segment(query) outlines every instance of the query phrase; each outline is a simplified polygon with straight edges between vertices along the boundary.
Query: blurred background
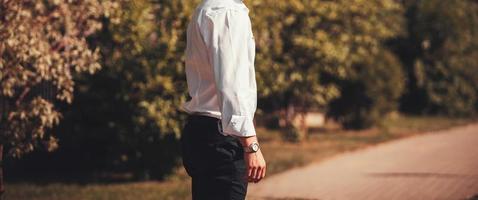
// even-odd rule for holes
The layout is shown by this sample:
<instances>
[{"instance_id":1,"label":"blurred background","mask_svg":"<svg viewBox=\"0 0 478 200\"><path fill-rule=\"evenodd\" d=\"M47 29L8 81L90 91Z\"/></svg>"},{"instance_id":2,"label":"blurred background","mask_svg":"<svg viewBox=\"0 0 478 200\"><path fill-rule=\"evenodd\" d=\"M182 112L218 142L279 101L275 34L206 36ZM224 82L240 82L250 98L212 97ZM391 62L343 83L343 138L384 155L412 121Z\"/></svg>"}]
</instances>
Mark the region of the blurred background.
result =
<instances>
[{"instance_id":1,"label":"blurred background","mask_svg":"<svg viewBox=\"0 0 478 200\"><path fill-rule=\"evenodd\" d=\"M0 157L2 169L0 189L5 199L190 199L189 179L182 168L178 141L186 116L177 107L188 99L184 63L187 24L200 0L41 0L0 0ZM268 176L348 151L391 140L477 121L478 99L478 0L245 0L250 12L256 43L256 78L258 85L258 110L254 118L259 139L268 163Z\"/></svg>"}]
</instances>

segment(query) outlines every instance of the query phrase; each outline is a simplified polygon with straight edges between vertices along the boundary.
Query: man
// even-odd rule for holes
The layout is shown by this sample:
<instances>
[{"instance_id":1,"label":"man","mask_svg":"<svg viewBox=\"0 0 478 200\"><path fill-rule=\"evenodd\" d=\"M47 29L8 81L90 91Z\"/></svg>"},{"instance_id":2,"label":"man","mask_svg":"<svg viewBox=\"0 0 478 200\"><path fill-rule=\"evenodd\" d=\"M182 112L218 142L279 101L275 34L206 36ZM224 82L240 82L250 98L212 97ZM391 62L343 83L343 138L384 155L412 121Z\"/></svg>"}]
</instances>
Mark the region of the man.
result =
<instances>
[{"instance_id":1,"label":"man","mask_svg":"<svg viewBox=\"0 0 478 200\"><path fill-rule=\"evenodd\" d=\"M259 146L253 121L257 103L257 94L254 65L255 51L255 42L252 32L248 9L241 0L203 0L196 10L188 26L187 35L186 64L186 75L189 93L191 99L180 107L189 114L185 127L182 131L181 141L183 164L187 172L192 178L192 195L194 200L217 200L245 199L249 182L257 183L264 178L266 171L266 164Z\"/></svg>"}]
</instances>

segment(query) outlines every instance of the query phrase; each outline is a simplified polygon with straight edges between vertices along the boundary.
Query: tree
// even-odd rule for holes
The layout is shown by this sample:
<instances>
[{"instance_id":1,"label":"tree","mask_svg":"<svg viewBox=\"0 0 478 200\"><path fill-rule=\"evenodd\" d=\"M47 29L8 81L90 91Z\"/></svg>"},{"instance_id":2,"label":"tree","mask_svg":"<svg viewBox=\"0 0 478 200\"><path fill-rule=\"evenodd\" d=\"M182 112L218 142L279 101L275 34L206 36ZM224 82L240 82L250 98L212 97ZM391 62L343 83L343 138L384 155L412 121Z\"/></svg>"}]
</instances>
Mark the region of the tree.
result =
<instances>
[{"instance_id":1,"label":"tree","mask_svg":"<svg viewBox=\"0 0 478 200\"><path fill-rule=\"evenodd\" d=\"M365 58L356 70L356 74L346 79L338 80L342 93L341 97L332 101L329 106L329 114L339 120L346 129L359 129L368 128L375 125L379 125L390 112L398 110L399 99L403 93L405 85L405 76L400 62L393 53L384 48L379 54Z\"/></svg>"},{"instance_id":2,"label":"tree","mask_svg":"<svg viewBox=\"0 0 478 200\"><path fill-rule=\"evenodd\" d=\"M179 151L177 147L178 140L185 116L178 108L187 98L187 90L184 72L184 50L186 46L186 28L195 7L199 1L183 0L171 1L167 0L151 1L143 0L139 1L123 1L116 13L120 19L119 23L111 23L108 27L108 33L106 37L112 38L111 42L104 39L102 45L106 51L104 63L108 70L104 72L110 75L111 80L119 84L120 88L115 95L118 101L127 106L128 110L127 118L116 117L107 119L116 125L109 130L118 133L119 143L124 147L113 151L114 161L127 165L139 170L144 176L159 179L163 178L178 163ZM103 108L110 110L115 109L114 104ZM118 118L125 121L117 121ZM108 101L101 104L108 104Z\"/></svg>"},{"instance_id":3,"label":"tree","mask_svg":"<svg viewBox=\"0 0 478 200\"><path fill-rule=\"evenodd\" d=\"M286 110L287 121L291 124L291 120L298 113L305 114L312 107L319 107L326 110L331 101L341 96L341 87L338 80L347 80L366 68L375 68L374 64L367 61L371 57L379 57L384 49L383 42L398 35L400 31L402 7L393 0L353 1L346 0L334 1L313 1L299 0L281 1L255 0L251 4L258 53L257 60L258 82L261 98L262 108L272 110L281 109ZM300 109L290 109L296 107Z\"/></svg>"},{"instance_id":4,"label":"tree","mask_svg":"<svg viewBox=\"0 0 478 200\"><path fill-rule=\"evenodd\" d=\"M1 109L0 122L0 150L5 150L8 156L18 157L33 150L38 147L44 147L51 151L57 147L57 140L54 134L46 131L59 123L61 115L53 104L57 101L71 103L73 99L73 92L74 84L73 75L85 72L94 73L100 68L98 49L92 50L84 39L102 27L99 21L106 7L96 0L88 0L77 2L52 0L46 1L22 1L0 0L0 80L1 87L0 96ZM0 183L0 191L3 191L3 184Z\"/></svg>"},{"instance_id":5,"label":"tree","mask_svg":"<svg viewBox=\"0 0 478 200\"><path fill-rule=\"evenodd\" d=\"M177 109L187 98L186 81L184 71L184 50L186 46L186 26L198 1L185 0L163 1L134 0L136 1L119 1L112 10L108 19L103 22L103 29L90 40L93 44L100 46L102 55L101 64L105 67L93 76L79 76L77 86L76 101L64 110L65 119L58 128L70 134L61 136L62 148L54 154L56 164L76 169L106 172L114 171L127 172L134 171L139 179L163 179L179 162L178 138L186 115ZM70 162L60 162L66 159Z\"/></svg>"},{"instance_id":6,"label":"tree","mask_svg":"<svg viewBox=\"0 0 478 200\"><path fill-rule=\"evenodd\" d=\"M408 90L402 101L402 110L418 113L443 114L454 116L467 116L476 114L478 102L478 40L478 2L469 0L456 1L452 0L423 0L421 1L404 1L407 8L408 30L408 36L402 40L398 50L404 63L406 63L409 82L407 86ZM411 49L414 53L408 53Z\"/></svg>"}]
</instances>

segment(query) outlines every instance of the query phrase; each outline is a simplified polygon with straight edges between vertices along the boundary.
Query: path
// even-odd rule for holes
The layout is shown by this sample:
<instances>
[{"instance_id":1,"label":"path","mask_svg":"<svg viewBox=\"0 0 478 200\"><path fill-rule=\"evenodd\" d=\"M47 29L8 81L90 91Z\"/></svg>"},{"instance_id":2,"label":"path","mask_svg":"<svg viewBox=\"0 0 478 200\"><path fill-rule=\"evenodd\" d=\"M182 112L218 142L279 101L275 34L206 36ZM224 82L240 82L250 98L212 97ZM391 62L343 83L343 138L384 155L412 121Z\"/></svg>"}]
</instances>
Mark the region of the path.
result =
<instances>
[{"instance_id":1,"label":"path","mask_svg":"<svg viewBox=\"0 0 478 200\"><path fill-rule=\"evenodd\" d=\"M328 199L347 200L351 199L358 200L391 200L398 199L403 200L452 199L469 199L473 196L478 194L478 124L464 126L450 129L431 134L425 134L382 144L353 152L340 155L325 161L290 170L270 177L266 177L263 181L257 184L249 184L248 200L265 199Z\"/></svg>"}]
</instances>

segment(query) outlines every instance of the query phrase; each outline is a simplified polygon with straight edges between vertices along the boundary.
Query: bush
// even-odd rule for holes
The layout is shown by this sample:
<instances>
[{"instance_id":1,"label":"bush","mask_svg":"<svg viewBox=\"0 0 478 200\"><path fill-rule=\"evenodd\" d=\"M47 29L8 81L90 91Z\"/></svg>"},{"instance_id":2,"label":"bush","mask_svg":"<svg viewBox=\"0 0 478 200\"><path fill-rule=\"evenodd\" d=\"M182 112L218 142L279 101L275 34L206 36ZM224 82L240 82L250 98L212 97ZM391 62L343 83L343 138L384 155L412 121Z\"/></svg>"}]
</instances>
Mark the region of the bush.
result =
<instances>
[{"instance_id":1,"label":"bush","mask_svg":"<svg viewBox=\"0 0 478 200\"><path fill-rule=\"evenodd\" d=\"M452 0L424 0L420 1L406 1L409 32L409 36L403 40L400 50L402 59L407 65L408 83L408 90L402 101L402 110L413 112L436 114L444 114L454 116L467 116L476 114L478 97L478 39L478 5L477 1L465 0L460 1ZM412 50L412 54L406 53Z\"/></svg>"},{"instance_id":2,"label":"bush","mask_svg":"<svg viewBox=\"0 0 478 200\"><path fill-rule=\"evenodd\" d=\"M100 33L89 38L89 42L101 47L102 58L100 61L104 68L91 77L80 76L76 77L78 81L75 87L75 101L72 106L63 108L65 118L56 130L65 134L59 135L60 149L49 157L48 162L35 163L35 157L25 163L34 163L39 168L80 170L86 172L136 172L139 178L161 179L171 172L172 168L179 164L179 151L178 140L185 116L176 108L186 100L186 86L183 61L184 57L186 26L197 1L185 0L163 0L157 1L137 0L135 1L117 1L110 13L111 18L103 20L103 28Z\"/></svg>"},{"instance_id":3,"label":"bush","mask_svg":"<svg viewBox=\"0 0 478 200\"><path fill-rule=\"evenodd\" d=\"M325 109L330 102L341 94L347 96L347 92L339 88L348 89L342 84L359 82L357 77L353 77L357 67L362 68L375 67L372 61L365 61L371 58L381 58L383 49L383 42L400 34L403 20L401 5L392 0L372 0L366 1L352 0L340 0L336 1L320 0L315 1L299 0L278 1L274 0L253 0L252 5L252 14L257 45L257 77L259 89L259 109L283 110L288 121L301 112L306 112L312 108ZM367 111L371 108L365 104L356 104L354 100L346 103L361 109L349 111ZM336 116L345 115L349 118L349 113L335 112ZM356 116L369 115L368 113L355 113ZM401 89L391 88L394 92L384 91L391 94ZM392 56L388 54L385 59ZM298 109L287 109L291 107ZM383 113L378 111L377 115Z\"/></svg>"},{"instance_id":4,"label":"bush","mask_svg":"<svg viewBox=\"0 0 478 200\"><path fill-rule=\"evenodd\" d=\"M345 128L358 129L367 128L377 124L381 123L385 116L389 113L396 110L398 106L398 100L403 92L405 83L403 70L401 65L397 58L390 51L384 51L376 56L367 58L364 63L357 66L355 74L351 78L338 81L342 93L341 97L331 102L329 109L328 115L334 118L341 123Z\"/></svg>"}]
</instances>

